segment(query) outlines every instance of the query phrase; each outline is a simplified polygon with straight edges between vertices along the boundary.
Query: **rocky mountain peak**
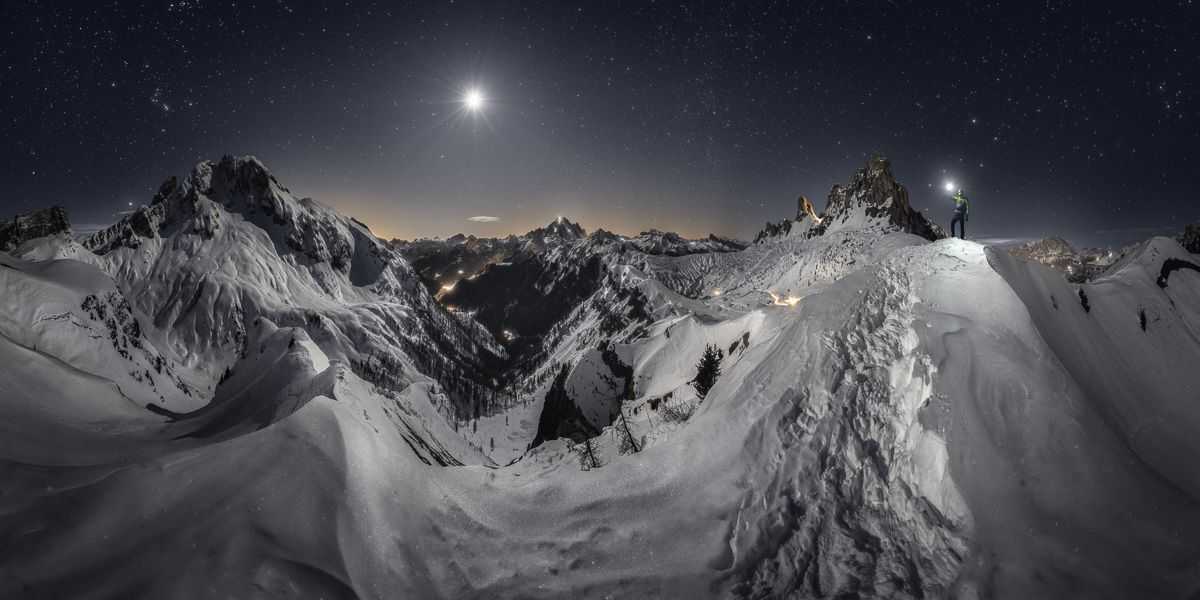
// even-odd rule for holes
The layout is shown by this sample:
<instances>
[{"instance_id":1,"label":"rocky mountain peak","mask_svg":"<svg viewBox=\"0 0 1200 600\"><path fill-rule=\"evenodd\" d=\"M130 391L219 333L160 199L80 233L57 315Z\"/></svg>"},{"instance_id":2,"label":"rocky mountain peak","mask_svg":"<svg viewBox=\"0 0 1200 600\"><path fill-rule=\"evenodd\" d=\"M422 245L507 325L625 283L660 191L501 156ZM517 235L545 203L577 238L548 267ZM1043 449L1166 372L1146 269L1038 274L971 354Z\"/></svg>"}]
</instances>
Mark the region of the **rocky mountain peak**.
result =
<instances>
[{"instance_id":1,"label":"rocky mountain peak","mask_svg":"<svg viewBox=\"0 0 1200 600\"><path fill-rule=\"evenodd\" d=\"M530 231L523 237L529 242L539 246L551 241L572 242L588 237L586 231L580 224L571 221L565 217L560 216L545 226Z\"/></svg>"},{"instance_id":2,"label":"rocky mountain peak","mask_svg":"<svg viewBox=\"0 0 1200 600\"><path fill-rule=\"evenodd\" d=\"M564 239L578 239L586 237L586 231L580 224L571 221L565 217L560 216L543 228L547 233L552 234Z\"/></svg>"},{"instance_id":3,"label":"rocky mountain peak","mask_svg":"<svg viewBox=\"0 0 1200 600\"><path fill-rule=\"evenodd\" d=\"M28 240L60 233L67 233L71 231L68 215L65 209L59 206L55 206L15 216L12 220L0 221L0 250L5 251L11 250Z\"/></svg>"},{"instance_id":4,"label":"rocky mountain peak","mask_svg":"<svg viewBox=\"0 0 1200 600\"><path fill-rule=\"evenodd\" d=\"M890 160L880 155L873 155L864 167L856 170L847 186L836 185L831 189L824 214L826 218L838 219L859 208L863 209L868 217L885 219L902 230L933 240L945 237L944 232L911 207L907 189L897 182L891 170Z\"/></svg>"},{"instance_id":5,"label":"rocky mountain peak","mask_svg":"<svg viewBox=\"0 0 1200 600\"><path fill-rule=\"evenodd\" d=\"M907 189L896 180L891 170L890 160L880 155L873 155L864 166L855 171L847 185L835 184L827 197L826 207L821 214L821 222L803 231L809 237L823 234L831 228L842 227L861 227L873 223L881 223L887 228L914 234L932 241L946 237L945 230L911 207ZM756 242L791 233L794 224L803 220L787 220L777 224L771 223L754 238Z\"/></svg>"}]
</instances>

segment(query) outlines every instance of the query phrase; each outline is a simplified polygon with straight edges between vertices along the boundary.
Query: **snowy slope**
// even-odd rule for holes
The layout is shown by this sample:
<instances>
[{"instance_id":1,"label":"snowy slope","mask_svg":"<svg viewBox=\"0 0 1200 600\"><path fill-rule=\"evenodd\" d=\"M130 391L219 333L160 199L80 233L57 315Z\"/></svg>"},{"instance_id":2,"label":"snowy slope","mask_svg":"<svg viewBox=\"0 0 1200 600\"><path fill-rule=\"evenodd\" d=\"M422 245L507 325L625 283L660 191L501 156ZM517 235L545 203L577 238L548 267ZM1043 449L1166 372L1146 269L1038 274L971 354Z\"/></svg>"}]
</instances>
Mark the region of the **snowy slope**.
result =
<instances>
[{"instance_id":1,"label":"snowy slope","mask_svg":"<svg viewBox=\"0 0 1200 600\"><path fill-rule=\"evenodd\" d=\"M135 406L155 405L178 411L193 410L206 402L196 384L197 377L168 354L164 355L144 333L141 321L114 282L93 266L74 260L23 261L0 254L0 327L0 337L91 375L105 378L112 382L118 394Z\"/></svg>"},{"instance_id":2,"label":"snowy slope","mask_svg":"<svg viewBox=\"0 0 1200 600\"><path fill-rule=\"evenodd\" d=\"M166 210L89 241L106 272L78 261L38 261L1 255L5 289L21 289L28 303L68 306L101 289L127 296L149 342L213 385L205 407L188 414L155 414L114 394L113 350L90 372L85 357L30 346L55 335L22 302L4 306L0 354L0 478L0 597L362 597L369 598L840 597L1087 598L1187 597L1200 587L1200 480L1196 477L1200 343L1200 265L1174 241L1160 237L1138 247L1098 279L1078 286L1045 267L963 240L928 241L867 214L875 196L849 193L841 214L859 214L816 233L779 236L737 252L673 256L627 251L603 237L547 244L542 293L576 298L546 330L489 414L447 420L448 391L411 358L392 363L362 348L408 337L389 357L436 347L432 327L470 335L472 319L459 313L444 324L432 297L369 237L361 250L353 225L309 203L294 205L272 184L251 194L171 192L208 217ZM567 399L587 425L528 449L543 422L546 403ZM703 400L690 385L700 355L709 343L723 350L722 376ZM244 337L235 345L194 327L224 317L240 322ZM571 278L581 261L597 260L595 279L582 288ZM264 223L259 192L283 202ZM438 365L458 366L461 355L440 353ZM215 224L208 239L194 225ZM637 452L621 441L631 431Z\"/></svg>"}]
</instances>

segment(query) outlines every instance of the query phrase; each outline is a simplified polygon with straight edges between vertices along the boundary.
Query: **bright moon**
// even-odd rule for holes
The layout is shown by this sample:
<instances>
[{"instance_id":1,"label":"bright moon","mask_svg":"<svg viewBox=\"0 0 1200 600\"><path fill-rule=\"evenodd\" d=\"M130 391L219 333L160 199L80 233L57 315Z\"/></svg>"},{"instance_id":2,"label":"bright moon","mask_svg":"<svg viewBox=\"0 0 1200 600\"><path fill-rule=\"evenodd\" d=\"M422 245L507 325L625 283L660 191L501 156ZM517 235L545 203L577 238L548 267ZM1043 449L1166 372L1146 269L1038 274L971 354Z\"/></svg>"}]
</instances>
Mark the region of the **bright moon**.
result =
<instances>
[{"instance_id":1,"label":"bright moon","mask_svg":"<svg viewBox=\"0 0 1200 600\"><path fill-rule=\"evenodd\" d=\"M484 97L481 91L474 88L467 91L463 97L463 101L467 109L474 112L481 110L484 104Z\"/></svg>"}]
</instances>

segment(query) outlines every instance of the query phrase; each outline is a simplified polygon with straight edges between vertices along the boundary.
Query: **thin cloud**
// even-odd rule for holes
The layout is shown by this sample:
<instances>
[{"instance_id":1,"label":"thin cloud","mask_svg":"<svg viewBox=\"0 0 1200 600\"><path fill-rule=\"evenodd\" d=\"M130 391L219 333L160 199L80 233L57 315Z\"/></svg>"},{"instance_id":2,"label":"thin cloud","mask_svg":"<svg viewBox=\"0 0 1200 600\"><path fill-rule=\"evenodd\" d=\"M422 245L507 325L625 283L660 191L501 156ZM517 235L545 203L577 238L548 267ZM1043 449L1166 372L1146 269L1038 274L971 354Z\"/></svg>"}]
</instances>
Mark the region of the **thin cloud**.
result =
<instances>
[{"instance_id":1,"label":"thin cloud","mask_svg":"<svg viewBox=\"0 0 1200 600\"><path fill-rule=\"evenodd\" d=\"M491 223L498 222L501 220L499 217L491 216L473 216L468 218L467 220L472 222L481 223Z\"/></svg>"}]
</instances>

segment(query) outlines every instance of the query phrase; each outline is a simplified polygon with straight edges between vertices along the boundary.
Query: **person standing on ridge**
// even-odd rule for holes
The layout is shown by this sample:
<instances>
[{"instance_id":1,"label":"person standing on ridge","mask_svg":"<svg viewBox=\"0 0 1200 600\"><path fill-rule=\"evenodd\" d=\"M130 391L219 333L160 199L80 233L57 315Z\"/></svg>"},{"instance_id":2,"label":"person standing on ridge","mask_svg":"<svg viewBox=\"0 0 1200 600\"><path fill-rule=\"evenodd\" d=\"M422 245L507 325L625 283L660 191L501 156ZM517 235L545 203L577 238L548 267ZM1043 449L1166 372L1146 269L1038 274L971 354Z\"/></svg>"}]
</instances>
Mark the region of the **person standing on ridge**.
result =
<instances>
[{"instance_id":1,"label":"person standing on ridge","mask_svg":"<svg viewBox=\"0 0 1200 600\"><path fill-rule=\"evenodd\" d=\"M968 217L968 201L962 189L958 189L953 198L955 205L954 215L950 223L951 233L951 237L954 237L955 231L955 223L959 225L959 237L965 240L965 228Z\"/></svg>"}]
</instances>

